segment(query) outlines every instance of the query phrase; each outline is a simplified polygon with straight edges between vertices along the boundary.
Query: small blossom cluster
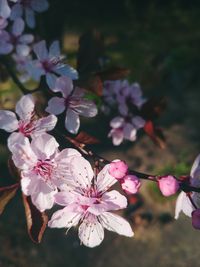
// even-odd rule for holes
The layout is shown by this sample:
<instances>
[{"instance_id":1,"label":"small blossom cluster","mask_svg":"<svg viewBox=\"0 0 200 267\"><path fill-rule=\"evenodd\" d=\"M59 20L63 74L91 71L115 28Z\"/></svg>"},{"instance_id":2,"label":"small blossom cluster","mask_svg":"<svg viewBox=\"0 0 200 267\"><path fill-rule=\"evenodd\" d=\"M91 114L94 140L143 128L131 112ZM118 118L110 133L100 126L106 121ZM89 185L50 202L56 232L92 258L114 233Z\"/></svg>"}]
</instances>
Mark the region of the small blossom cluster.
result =
<instances>
[{"instance_id":1,"label":"small blossom cluster","mask_svg":"<svg viewBox=\"0 0 200 267\"><path fill-rule=\"evenodd\" d=\"M111 212L117 210L127 208L127 198L115 190L108 191L117 181L114 176L110 175L109 170L110 164L106 165L96 176L89 162L75 149L67 148L60 151L58 143L54 137L46 132L53 130L57 122L57 117L54 115L49 115L45 117L39 118L36 113L35 108L35 103L32 95L25 95L20 99L16 105L15 113L8 110L0 110L0 128L10 133L8 140L8 146L12 154L12 159L15 165L20 170L22 192L27 196L30 196L33 204L42 212L53 207L55 204L65 207L60 210L56 211L49 222L49 227L54 228L69 228L79 225L79 237L82 243L90 248L99 245L102 241L104 237L104 228L122 235L129 236L134 236L132 230L128 222L121 217ZM69 105L67 112L75 113L76 98L81 92L77 92L71 95L72 84L66 89L66 82L60 79L57 82L58 87L63 85L63 103L70 94ZM77 109L81 109L84 104L77 103ZM48 108L53 108L50 103ZM57 101L52 98L51 102Z\"/></svg>"},{"instance_id":2,"label":"small blossom cluster","mask_svg":"<svg viewBox=\"0 0 200 267\"><path fill-rule=\"evenodd\" d=\"M104 84L104 89L103 94L104 104L103 109L104 113L108 114L113 110L117 110L117 115L110 121L110 125L111 129L107 137L111 137L114 145L120 145L124 140L135 141L137 137L137 131L142 128L143 128L145 124L145 120L140 116L140 110L142 106L146 100L143 98L141 89L138 83L129 84L128 80L119 80L115 81L106 81Z\"/></svg>"}]
</instances>

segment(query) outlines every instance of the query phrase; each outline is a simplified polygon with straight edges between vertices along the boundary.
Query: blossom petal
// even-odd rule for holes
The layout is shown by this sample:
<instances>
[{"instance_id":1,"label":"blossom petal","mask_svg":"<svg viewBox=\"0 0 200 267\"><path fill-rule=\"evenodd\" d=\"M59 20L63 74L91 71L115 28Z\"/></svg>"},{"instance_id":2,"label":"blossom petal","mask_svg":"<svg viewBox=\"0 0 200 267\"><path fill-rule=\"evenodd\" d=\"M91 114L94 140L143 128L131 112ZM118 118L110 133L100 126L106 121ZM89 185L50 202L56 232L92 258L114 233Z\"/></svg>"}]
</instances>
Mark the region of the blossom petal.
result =
<instances>
[{"instance_id":1,"label":"blossom petal","mask_svg":"<svg viewBox=\"0 0 200 267\"><path fill-rule=\"evenodd\" d=\"M85 246L90 247L95 247L97 246L103 241L104 237L104 230L101 224L97 220L92 221L92 222L85 220L82 223L79 228L79 237L81 241Z\"/></svg>"},{"instance_id":2,"label":"blossom petal","mask_svg":"<svg viewBox=\"0 0 200 267\"><path fill-rule=\"evenodd\" d=\"M48 224L49 227L52 228L69 228L73 226L76 226L81 218L82 214L82 213L77 212L75 208L74 210L74 204L73 204L66 207L65 208L54 213L51 219Z\"/></svg>"},{"instance_id":3,"label":"blossom petal","mask_svg":"<svg viewBox=\"0 0 200 267\"><path fill-rule=\"evenodd\" d=\"M104 193L101 199L100 203L96 204L95 203L91 206L88 209L88 211L96 216L100 215L106 211L117 210L122 209L127 207L127 201L126 197L121 194L117 191L116 190L112 190L112 191Z\"/></svg>"},{"instance_id":4,"label":"blossom petal","mask_svg":"<svg viewBox=\"0 0 200 267\"><path fill-rule=\"evenodd\" d=\"M128 123L124 126L124 138L131 141L135 141L136 140L136 136L137 132L136 128L134 128L132 124Z\"/></svg>"},{"instance_id":5,"label":"blossom petal","mask_svg":"<svg viewBox=\"0 0 200 267\"><path fill-rule=\"evenodd\" d=\"M117 182L117 179L116 179L112 176L109 174L109 167L110 165L108 164L106 165L105 165L103 169L100 171L97 177L97 184L96 182L97 190L100 192L107 191L109 188Z\"/></svg>"},{"instance_id":6,"label":"blossom petal","mask_svg":"<svg viewBox=\"0 0 200 267\"><path fill-rule=\"evenodd\" d=\"M115 214L113 214L109 212L106 212L99 216L101 224L103 225L103 227L110 231L113 231L121 235L127 236L128 237L132 237L134 234L129 223L126 220L119 216Z\"/></svg>"},{"instance_id":7,"label":"blossom petal","mask_svg":"<svg viewBox=\"0 0 200 267\"><path fill-rule=\"evenodd\" d=\"M10 16L11 10L7 2L7 0L0 0L0 17L7 18Z\"/></svg>"},{"instance_id":8,"label":"blossom petal","mask_svg":"<svg viewBox=\"0 0 200 267\"><path fill-rule=\"evenodd\" d=\"M13 24L12 31L13 35L17 37L21 35L24 30L25 25L23 20L21 18L17 18L14 22Z\"/></svg>"},{"instance_id":9,"label":"blossom petal","mask_svg":"<svg viewBox=\"0 0 200 267\"><path fill-rule=\"evenodd\" d=\"M37 56L39 58L37 59L43 60L48 58L48 53L46 45L46 41L43 40L37 43L33 46L33 50Z\"/></svg>"},{"instance_id":10,"label":"blossom petal","mask_svg":"<svg viewBox=\"0 0 200 267\"><path fill-rule=\"evenodd\" d=\"M57 76L55 74L51 73L47 73L46 76L46 80L47 84L52 91L53 91L53 88L55 88L56 80L57 80Z\"/></svg>"},{"instance_id":11,"label":"blossom petal","mask_svg":"<svg viewBox=\"0 0 200 267\"><path fill-rule=\"evenodd\" d=\"M18 143L24 143L24 139L25 137L22 133L18 132L13 132L9 137L7 141L8 143L8 147L11 152L12 150L12 148L16 143L20 144Z\"/></svg>"},{"instance_id":12,"label":"blossom petal","mask_svg":"<svg viewBox=\"0 0 200 267\"><path fill-rule=\"evenodd\" d=\"M190 218L191 216L191 214L194 209L194 208L191 203L185 192L181 192L178 197L176 202L175 215L175 219L178 219L180 212L183 211L185 215L189 216Z\"/></svg>"},{"instance_id":13,"label":"blossom petal","mask_svg":"<svg viewBox=\"0 0 200 267\"><path fill-rule=\"evenodd\" d=\"M55 138L48 134L44 133L31 141L31 147L35 154L37 155L38 159L39 159L43 160L48 159L56 152L59 145Z\"/></svg>"},{"instance_id":14,"label":"blossom petal","mask_svg":"<svg viewBox=\"0 0 200 267\"><path fill-rule=\"evenodd\" d=\"M41 179L38 179L36 186L36 193L32 194L31 197L33 204L42 212L53 207L54 201L54 196L57 192L57 190L56 189L52 190L52 189L46 182Z\"/></svg>"},{"instance_id":15,"label":"blossom petal","mask_svg":"<svg viewBox=\"0 0 200 267\"><path fill-rule=\"evenodd\" d=\"M36 156L32 150L28 138L23 138L25 139L21 140L22 142L14 144L14 145L10 147L10 149L12 153L12 158L16 167L20 169L25 170L32 168L37 161L37 157Z\"/></svg>"},{"instance_id":16,"label":"blossom petal","mask_svg":"<svg viewBox=\"0 0 200 267\"><path fill-rule=\"evenodd\" d=\"M29 46L25 44L21 44L16 46L16 51L18 55L23 56L28 56L30 52L30 50L31 50Z\"/></svg>"},{"instance_id":17,"label":"blossom petal","mask_svg":"<svg viewBox=\"0 0 200 267\"><path fill-rule=\"evenodd\" d=\"M32 9L30 8L26 8L25 11L25 16L27 25L32 29L35 28L35 23L36 25L35 19L35 15Z\"/></svg>"},{"instance_id":18,"label":"blossom petal","mask_svg":"<svg viewBox=\"0 0 200 267\"><path fill-rule=\"evenodd\" d=\"M55 41L50 45L49 50L49 56L52 57L59 57L60 55L60 45L58 40Z\"/></svg>"},{"instance_id":19,"label":"blossom petal","mask_svg":"<svg viewBox=\"0 0 200 267\"><path fill-rule=\"evenodd\" d=\"M0 110L0 129L2 129L8 132L12 132L18 129L18 121L16 117L15 113L12 112L7 110Z\"/></svg>"},{"instance_id":20,"label":"blossom petal","mask_svg":"<svg viewBox=\"0 0 200 267\"><path fill-rule=\"evenodd\" d=\"M73 80L77 80L78 78L78 73L75 69L68 65L64 65L64 66L55 68L55 72L60 75L62 76L66 76L71 78Z\"/></svg>"},{"instance_id":21,"label":"blossom petal","mask_svg":"<svg viewBox=\"0 0 200 267\"><path fill-rule=\"evenodd\" d=\"M98 111L97 112L97 108L95 104L94 103L94 102L87 100L83 100L79 101L76 105L76 102L72 104L74 110L82 116L88 117L92 117L96 116Z\"/></svg>"},{"instance_id":22,"label":"blossom petal","mask_svg":"<svg viewBox=\"0 0 200 267\"><path fill-rule=\"evenodd\" d=\"M73 84L71 79L67 77L60 77L58 78L57 79L55 84L55 88L52 89L52 91L57 92L61 92L64 98L68 97L70 95L73 89Z\"/></svg>"},{"instance_id":23,"label":"blossom petal","mask_svg":"<svg viewBox=\"0 0 200 267\"><path fill-rule=\"evenodd\" d=\"M55 195L55 203L62 206L67 206L73 202L74 202L74 201L76 198L75 194L72 193L74 192L70 192L70 188L69 187L69 191L65 191L59 192Z\"/></svg>"},{"instance_id":24,"label":"blossom petal","mask_svg":"<svg viewBox=\"0 0 200 267\"><path fill-rule=\"evenodd\" d=\"M124 118L120 117L116 117L112 119L110 123L110 125L111 127L116 129L117 128L122 127L122 126L124 122Z\"/></svg>"},{"instance_id":25,"label":"blossom petal","mask_svg":"<svg viewBox=\"0 0 200 267\"><path fill-rule=\"evenodd\" d=\"M80 122L79 115L71 109L69 107L66 113L65 126L68 131L73 134L77 134L78 131L80 127Z\"/></svg>"},{"instance_id":26,"label":"blossom petal","mask_svg":"<svg viewBox=\"0 0 200 267\"><path fill-rule=\"evenodd\" d=\"M58 115L64 112L65 108L65 99L60 97L54 97L49 100L47 108L45 110L46 112L56 115Z\"/></svg>"},{"instance_id":27,"label":"blossom petal","mask_svg":"<svg viewBox=\"0 0 200 267\"><path fill-rule=\"evenodd\" d=\"M10 18L11 20L15 20L20 17L22 16L23 12L22 5L17 3L12 7Z\"/></svg>"},{"instance_id":28,"label":"blossom petal","mask_svg":"<svg viewBox=\"0 0 200 267\"><path fill-rule=\"evenodd\" d=\"M88 161L82 157L74 157L71 162L71 168L72 178L75 184L76 185L82 188L87 189L91 187L91 182L94 176L94 173L89 161Z\"/></svg>"},{"instance_id":29,"label":"blossom petal","mask_svg":"<svg viewBox=\"0 0 200 267\"><path fill-rule=\"evenodd\" d=\"M33 98L31 94L29 94L24 96L17 102L16 107L16 112L20 118L20 119L25 120L30 120L34 110L35 104Z\"/></svg>"},{"instance_id":30,"label":"blossom petal","mask_svg":"<svg viewBox=\"0 0 200 267\"><path fill-rule=\"evenodd\" d=\"M190 174L191 177L194 178L200 179L200 153L196 158L192 166Z\"/></svg>"},{"instance_id":31,"label":"blossom petal","mask_svg":"<svg viewBox=\"0 0 200 267\"><path fill-rule=\"evenodd\" d=\"M54 115L49 115L49 116L41 118L37 121L35 128L35 131L33 133L34 136L38 135L47 131L47 132L53 130L57 122L57 117Z\"/></svg>"}]
</instances>

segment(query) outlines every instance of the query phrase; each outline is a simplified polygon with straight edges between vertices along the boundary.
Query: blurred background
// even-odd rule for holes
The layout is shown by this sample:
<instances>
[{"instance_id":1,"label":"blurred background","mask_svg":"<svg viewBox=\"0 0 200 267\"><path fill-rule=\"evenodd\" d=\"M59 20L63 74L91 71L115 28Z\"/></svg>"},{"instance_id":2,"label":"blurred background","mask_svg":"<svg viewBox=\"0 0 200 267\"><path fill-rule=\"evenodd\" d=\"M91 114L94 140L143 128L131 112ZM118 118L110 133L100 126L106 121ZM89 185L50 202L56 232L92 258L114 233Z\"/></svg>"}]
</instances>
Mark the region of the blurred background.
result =
<instances>
[{"instance_id":1,"label":"blurred background","mask_svg":"<svg viewBox=\"0 0 200 267\"><path fill-rule=\"evenodd\" d=\"M132 82L139 82L146 97L163 96L167 97L167 109L157 122L162 126L168 144L164 150L155 146L147 136L143 135L134 143L126 143L119 147L113 147L110 140L106 139L102 131L105 122L99 117L82 126L92 134L101 139L102 144L94 149L101 155L109 159L120 158L127 161L130 167L140 171L155 174L163 174L172 173L178 175L188 174L194 159L200 151L200 110L199 106L200 100L200 1L156 0L151 1L143 0L95 0L75 0L71 1L51 0L48 12L38 16L38 31L43 39L51 40L61 38L63 45L63 49L72 65L76 66L76 59L79 37L88 30L95 28L102 32L105 41L106 55L116 65L129 68L131 72L128 78ZM173 220L176 197L166 199L161 196L154 184L143 182L141 194L130 200L131 206L124 215L129 219L135 232L135 237L131 239L119 236L113 233L107 232L104 242L98 248L90 249L80 245L76 230L71 229L65 237L64 229L58 230L47 230L40 245L36 245L31 242L26 232L26 223L20 193L11 201L0 219L0 266L5 267L89 267L93 266L100 267L178 267L199 266L199 247L200 233L192 228L190 219L182 215L178 221ZM7 108L12 107L21 94L11 81L0 83L0 108ZM8 174L6 165L8 154L5 135L1 131L0 140L0 183L5 185ZM97 121L100 126L97 132L96 125Z\"/></svg>"}]
</instances>

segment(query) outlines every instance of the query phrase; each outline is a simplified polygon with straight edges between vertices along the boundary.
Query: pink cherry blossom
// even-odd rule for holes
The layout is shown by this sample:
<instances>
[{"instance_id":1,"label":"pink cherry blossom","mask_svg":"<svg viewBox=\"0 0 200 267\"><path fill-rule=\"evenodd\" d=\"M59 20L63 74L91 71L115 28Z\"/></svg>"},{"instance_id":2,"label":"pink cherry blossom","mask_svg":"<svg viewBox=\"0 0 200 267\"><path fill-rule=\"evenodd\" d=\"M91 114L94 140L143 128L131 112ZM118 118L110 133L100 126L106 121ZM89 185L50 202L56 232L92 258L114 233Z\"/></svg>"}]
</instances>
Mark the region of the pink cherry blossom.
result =
<instances>
[{"instance_id":1,"label":"pink cherry blossom","mask_svg":"<svg viewBox=\"0 0 200 267\"><path fill-rule=\"evenodd\" d=\"M3 54L7 54L11 52L11 51L15 49L17 54L24 56L27 56L30 52L31 49L29 45L32 43L34 38L32 34L22 34L24 30L24 25L25 27L23 20L19 18L20 19L15 20L13 24L11 32L8 33L7 31L1 31L0 36L0 53Z\"/></svg>"},{"instance_id":2,"label":"pink cherry blossom","mask_svg":"<svg viewBox=\"0 0 200 267\"><path fill-rule=\"evenodd\" d=\"M16 3L18 0L0 0L0 17L5 18L5 19L9 18L11 13L11 9L8 3L8 1Z\"/></svg>"},{"instance_id":3,"label":"pink cherry blossom","mask_svg":"<svg viewBox=\"0 0 200 267\"><path fill-rule=\"evenodd\" d=\"M23 13L25 13L25 18L27 25L31 28L35 28L35 16L34 12L36 12L40 13L45 11L48 9L49 5L47 0L18 0L16 4L13 6L10 19L15 20L22 17Z\"/></svg>"},{"instance_id":4,"label":"pink cherry blossom","mask_svg":"<svg viewBox=\"0 0 200 267\"><path fill-rule=\"evenodd\" d=\"M116 178L117 179L121 179L126 175L128 170L128 166L125 162L120 160L117 160L110 163L109 171L110 175Z\"/></svg>"},{"instance_id":5,"label":"pink cherry blossom","mask_svg":"<svg viewBox=\"0 0 200 267\"><path fill-rule=\"evenodd\" d=\"M44 133L31 141L31 144L28 139L29 138L24 138L22 142L13 144L11 151L12 153L12 158L16 167L21 170L21 184L22 190L24 194L31 197L33 203L41 212L52 207L54 203L54 195L58 192L58 188L65 184L65 179L67 179L68 175L69 164L73 157L81 157L80 153L74 149L65 149L60 152L58 150L59 145L55 139L55 138L48 134Z\"/></svg>"},{"instance_id":6,"label":"pink cherry blossom","mask_svg":"<svg viewBox=\"0 0 200 267\"><path fill-rule=\"evenodd\" d=\"M32 95L25 95L17 102L16 107L16 113L6 110L0 110L0 128L12 134L8 137L8 144L9 150L16 143L21 142L26 137L35 137L47 131L51 131L55 126L57 122L57 116L51 115L37 119L36 115L34 111L35 105ZM16 114L18 115L19 119L17 118Z\"/></svg>"},{"instance_id":7,"label":"pink cherry blossom","mask_svg":"<svg viewBox=\"0 0 200 267\"><path fill-rule=\"evenodd\" d=\"M27 64L27 69L30 75L34 80L39 81L40 81L41 76L45 76L46 77L46 81L48 85L51 89L55 88L55 83L58 75L59 76L65 76L69 77L74 80L78 78L78 76L77 71L68 65L64 63L64 61L65 57L61 55L60 50L59 42L58 41L54 41L51 45L48 52L48 49L47 51L46 41L43 40L33 46L33 50L37 57L37 59L32 61Z\"/></svg>"},{"instance_id":8,"label":"pink cherry blossom","mask_svg":"<svg viewBox=\"0 0 200 267\"><path fill-rule=\"evenodd\" d=\"M127 205L127 200L125 197L115 190L107 191L117 180L108 173L109 165L106 165L99 173L96 178L89 162L82 158L78 159L74 158L71 162L72 181L68 191L64 191L60 192L55 195L55 202L64 207L64 208L54 213L48 225L52 228L70 228L79 224L79 229L78 231L80 240L85 246L92 247L98 246L102 241L104 237L104 228L108 230L116 232L119 234L131 237L133 234L132 230L128 222L119 216L110 212L110 211L125 208Z\"/></svg>"},{"instance_id":9,"label":"pink cherry blossom","mask_svg":"<svg viewBox=\"0 0 200 267\"><path fill-rule=\"evenodd\" d=\"M120 181L121 185L123 190L128 194L136 194L138 191L141 185L141 183L137 176L133 175L127 175L121 180Z\"/></svg>"},{"instance_id":10,"label":"pink cherry blossom","mask_svg":"<svg viewBox=\"0 0 200 267\"><path fill-rule=\"evenodd\" d=\"M197 209L193 211L192 214L192 226L196 229L200 230L200 209Z\"/></svg>"},{"instance_id":11,"label":"pink cherry blossom","mask_svg":"<svg viewBox=\"0 0 200 267\"><path fill-rule=\"evenodd\" d=\"M137 136L137 130L143 127L145 123L145 122L141 117L137 116L136 116L131 119L127 119L123 117L118 116L111 120L110 125L112 129L111 130L108 135L108 137L112 137L112 141L115 146L120 145L123 141L124 140L135 141Z\"/></svg>"},{"instance_id":12,"label":"pink cherry blossom","mask_svg":"<svg viewBox=\"0 0 200 267\"><path fill-rule=\"evenodd\" d=\"M158 182L159 188L162 194L167 197L173 195L178 191L180 187L179 183L175 178L174 176L170 175L166 176L163 176L159 178Z\"/></svg>"},{"instance_id":13,"label":"pink cherry blossom","mask_svg":"<svg viewBox=\"0 0 200 267\"><path fill-rule=\"evenodd\" d=\"M93 101L88 100L84 98L85 91L79 88L75 88L73 91L73 84L71 79L67 77L61 77L56 80L55 88L52 90L55 92L61 92L63 97L55 97L51 98L46 109L47 112L57 115L63 113L66 109L66 113L65 126L66 128L70 133L75 134L78 132L80 126L80 122L79 115L86 117L92 117L96 116L97 112L97 110L96 106Z\"/></svg>"},{"instance_id":14,"label":"pink cherry blossom","mask_svg":"<svg viewBox=\"0 0 200 267\"><path fill-rule=\"evenodd\" d=\"M200 208L200 195L198 192L194 192L190 193L190 196L192 200L192 203L191 201L187 194L185 192L181 192L178 197L176 202L175 215L175 219L178 219L180 213L182 210L184 214L190 217L192 216L192 212L197 208ZM190 174L190 184L195 187L200 187L200 155L198 155L193 164Z\"/></svg>"}]
</instances>

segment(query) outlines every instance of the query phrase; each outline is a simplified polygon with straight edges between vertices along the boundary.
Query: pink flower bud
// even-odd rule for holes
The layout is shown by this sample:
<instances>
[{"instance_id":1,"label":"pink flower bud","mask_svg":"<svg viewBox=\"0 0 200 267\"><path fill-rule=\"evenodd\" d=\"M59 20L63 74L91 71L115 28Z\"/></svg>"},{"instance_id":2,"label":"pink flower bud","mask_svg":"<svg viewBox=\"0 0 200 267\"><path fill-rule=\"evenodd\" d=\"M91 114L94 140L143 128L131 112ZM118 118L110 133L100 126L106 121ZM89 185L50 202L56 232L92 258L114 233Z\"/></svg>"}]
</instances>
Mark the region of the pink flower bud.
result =
<instances>
[{"instance_id":1,"label":"pink flower bud","mask_svg":"<svg viewBox=\"0 0 200 267\"><path fill-rule=\"evenodd\" d=\"M192 226L196 229L200 230L200 209L197 209L193 211L192 214Z\"/></svg>"},{"instance_id":2,"label":"pink flower bud","mask_svg":"<svg viewBox=\"0 0 200 267\"><path fill-rule=\"evenodd\" d=\"M170 175L166 176L164 176L159 179L158 182L159 188L162 194L167 197L172 195L176 193L179 189L180 185L179 187L179 182L176 180L174 176Z\"/></svg>"},{"instance_id":3,"label":"pink flower bud","mask_svg":"<svg viewBox=\"0 0 200 267\"><path fill-rule=\"evenodd\" d=\"M131 175L126 175L122 180L121 182L120 180L122 188L127 194L136 194L138 191L141 185L141 183L137 176Z\"/></svg>"},{"instance_id":4,"label":"pink flower bud","mask_svg":"<svg viewBox=\"0 0 200 267\"><path fill-rule=\"evenodd\" d=\"M110 163L109 170L109 174L117 179L121 179L127 174L128 168L127 164L123 161L117 160L119 161L114 161Z\"/></svg>"}]
</instances>

